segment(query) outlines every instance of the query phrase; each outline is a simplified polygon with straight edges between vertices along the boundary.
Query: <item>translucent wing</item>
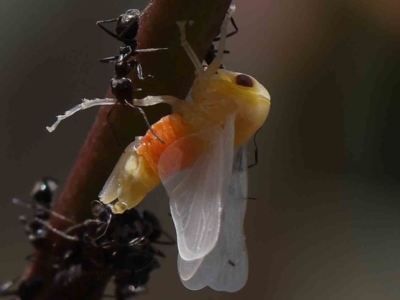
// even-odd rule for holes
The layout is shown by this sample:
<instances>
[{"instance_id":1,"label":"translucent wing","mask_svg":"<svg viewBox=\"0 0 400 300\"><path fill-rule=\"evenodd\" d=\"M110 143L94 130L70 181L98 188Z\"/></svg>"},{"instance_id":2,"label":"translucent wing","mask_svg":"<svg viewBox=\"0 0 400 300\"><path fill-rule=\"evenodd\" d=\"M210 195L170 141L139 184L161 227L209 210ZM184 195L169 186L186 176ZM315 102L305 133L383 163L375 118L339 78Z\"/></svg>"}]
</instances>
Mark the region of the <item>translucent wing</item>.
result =
<instances>
[{"instance_id":1,"label":"translucent wing","mask_svg":"<svg viewBox=\"0 0 400 300\"><path fill-rule=\"evenodd\" d=\"M223 225L221 231L221 237L223 246L221 259L222 263L222 267L217 277L208 285L213 289L219 291L235 292L243 288L247 280L248 274L248 259L246 247L244 230L243 226L247 203L247 193L248 187L247 182L247 165L246 152L244 146L237 151L235 158L235 162L229 187L229 195L224 207L224 211Z\"/></svg>"},{"instance_id":2,"label":"translucent wing","mask_svg":"<svg viewBox=\"0 0 400 300\"><path fill-rule=\"evenodd\" d=\"M235 115L231 115L222 129L220 126L213 126L208 129L195 134L189 135L179 140L166 149L160 158L159 165L159 173L170 199L171 212L176 229L179 254L185 260L192 260L201 258L208 254L216 245L220 231L221 217L224 195L227 190L232 171L234 132L234 123ZM196 158L188 164L188 159L192 153L196 153Z\"/></svg>"},{"instance_id":3,"label":"translucent wing","mask_svg":"<svg viewBox=\"0 0 400 300\"><path fill-rule=\"evenodd\" d=\"M178 271L182 282L185 287L191 290L197 290L201 289L205 287L216 278L220 271L222 267L222 263L221 259L222 255L223 245L219 238L217 244L211 252L204 257L196 260L188 261L184 260L179 254L178 257Z\"/></svg>"},{"instance_id":4,"label":"translucent wing","mask_svg":"<svg viewBox=\"0 0 400 300\"><path fill-rule=\"evenodd\" d=\"M182 283L189 289L194 290L198 290L203 288L208 285L215 290L233 292L241 289L246 284L248 273L248 262L243 225L246 207L247 197L247 166L245 148L243 147L238 150L234 160L232 177L230 182L226 200L224 200L220 236L216 246L209 254L202 258L195 260L187 261L178 256L178 269Z\"/></svg>"}]
</instances>

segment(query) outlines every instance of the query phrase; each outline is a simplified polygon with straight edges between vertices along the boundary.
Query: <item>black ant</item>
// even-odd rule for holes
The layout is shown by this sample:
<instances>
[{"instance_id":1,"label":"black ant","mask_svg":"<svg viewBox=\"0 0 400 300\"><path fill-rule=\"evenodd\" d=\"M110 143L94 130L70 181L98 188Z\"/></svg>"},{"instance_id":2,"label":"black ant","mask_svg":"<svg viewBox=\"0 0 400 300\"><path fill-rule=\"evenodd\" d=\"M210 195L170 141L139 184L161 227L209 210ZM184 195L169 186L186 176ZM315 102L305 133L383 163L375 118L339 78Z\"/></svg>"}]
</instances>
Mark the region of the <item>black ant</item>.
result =
<instances>
[{"instance_id":1,"label":"black ant","mask_svg":"<svg viewBox=\"0 0 400 300\"><path fill-rule=\"evenodd\" d=\"M115 296L117 300L129 298L146 291L146 285L149 280L151 271L160 267L159 263L155 257L165 257L164 253L154 247L153 244L174 245L175 241L162 229L157 217L149 211L145 211L141 214L135 209L128 210L121 214L113 214L110 206L95 200L92 204L92 211L95 218L72 226L63 233L68 240L75 238L78 242L75 250L68 251L57 265L58 271L55 279L57 285L67 282L71 282L88 269L99 268L111 271L114 277L115 287ZM162 235L166 236L169 240L159 241Z\"/></svg>"},{"instance_id":2,"label":"black ant","mask_svg":"<svg viewBox=\"0 0 400 300\"><path fill-rule=\"evenodd\" d=\"M73 221L52 211L51 208L53 201L53 197L58 185L57 181L50 177L44 177L44 178L36 182L31 193L32 200L31 203L25 202L16 198L12 199L12 203L24 206L33 210L33 220L28 221L25 215L19 217L20 222L24 225L25 231L28 236L28 238L34 248L39 249L45 246L45 242L47 238L49 230L48 225L47 225L51 215L52 215L68 223L74 223Z\"/></svg>"},{"instance_id":3,"label":"black ant","mask_svg":"<svg viewBox=\"0 0 400 300\"><path fill-rule=\"evenodd\" d=\"M14 199L13 202L33 209L34 217L32 221L24 223L30 240L36 249L43 250L49 232L53 232L70 243L68 249L63 251L52 260L51 265L55 271L51 291L53 292L66 287L80 278L85 274L92 272L99 273L103 272L111 274L115 279L115 296L119 299L123 300L144 292L151 272L160 266L155 256L165 257L164 253L154 247L153 244L174 245L175 241L167 234L163 230L156 216L146 210L141 214L135 209L129 210L122 214L113 214L109 205L105 205L98 201L92 202L92 212L95 219L89 219L81 223L72 225L64 231L59 230L50 225L48 221L51 214L69 223L76 223L50 210L56 185L56 180L47 177L35 184L32 194L32 204ZM43 287L44 281L37 276L20 281L18 276L15 280L11 280L0 286L0 297L14 296L22 300L30 300ZM18 288L11 291L11 287L19 280ZM170 240L164 241L159 241L163 234Z\"/></svg>"},{"instance_id":4,"label":"black ant","mask_svg":"<svg viewBox=\"0 0 400 300\"><path fill-rule=\"evenodd\" d=\"M139 10L135 9L129 9L117 18L106 20L102 20L95 23L110 36L125 44L121 48L120 46L119 55L117 55L100 59L100 62L105 63L115 62L115 77L111 79L111 91L116 98L118 103L127 105L138 110L142 115L152 133L162 142L164 142L152 129L142 108L138 107L133 104L133 94L134 90L132 86L132 81L127 76L136 66L137 75L140 80L144 80L141 64L133 58L136 55L141 52L154 52L168 49L166 48L159 48L137 49L138 43L136 38L139 28L139 21L141 14ZM106 28L103 24L112 23L116 21L115 33ZM112 108L107 116L107 120L112 111ZM154 76L148 75L148 79Z\"/></svg>"},{"instance_id":5,"label":"black ant","mask_svg":"<svg viewBox=\"0 0 400 300\"><path fill-rule=\"evenodd\" d=\"M56 213L51 210L54 195L58 184L56 180L50 177L44 177L44 178L36 182L31 193L32 200L31 203L14 198L11 202L29 208L33 210L33 217L29 222L25 216L20 216L20 221L24 226L24 228L30 242L35 249L40 250L46 248L46 241L49 233L48 224L51 214L67 222L73 222L73 221ZM0 286L0 297L13 296L17 296L21 300L33 299L35 294L43 287L43 280L38 277L34 277L21 281L19 276L13 280L11 280ZM18 281L20 281L17 289L13 290L9 289ZM28 255L28 259L32 257Z\"/></svg>"},{"instance_id":6,"label":"black ant","mask_svg":"<svg viewBox=\"0 0 400 300\"><path fill-rule=\"evenodd\" d=\"M148 52L154 52L162 50L167 50L167 48L155 48L137 49L138 43L136 38L139 28L139 22L141 14L139 10L135 9L129 9L117 18L106 20L97 21L95 24L108 34L117 40L125 44L119 48L119 54L117 55L100 59L100 62L105 63L115 62L114 71L115 75L111 80L111 90L116 99L115 104L113 101L113 107L109 112L107 116L107 121L110 125L109 118L114 108L117 103L137 109L142 115L149 129L160 142L165 143L153 130L142 108L133 104L134 91L142 90L133 88L131 79L127 77L130 72L136 68L137 75L140 81L145 79L141 64L133 57L139 53ZM60 122L78 111L97 105L110 105L109 99L104 99L108 103L103 103L96 101L87 101L83 99L84 104L80 104L65 112L65 114L57 116L57 120L51 127L46 127L49 132L54 131ZM116 22L115 32L106 28L103 24ZM109 126L119 145L120 144L116 134L111 125ZM152 78L153 76L147 74L146 78ZM97 102L95 103L88 104L91 102Z\"/></svg>"},{"instance_id":7,"label":"black ant","mask_svg":"<svg viewBox=\"0 0 400 300\"><path fill-rule=\"evenodd\" d=\"M218 42L220 39L219 35L221 34L219 32L216 37L213 40L204 58L204 61L208 64L206 65L210 65L215 58L218 51L215 47L214 42ZM228 38L233 36L237 34L239 30L237 25L233 18L231 16L230 21L231 23L234 28L234 30L226 35L226 38ZM224 54L228 54L231 52L227 50L224 50L223 52ZM224 67L222 63L220 67L222 69L224 69Z\"/></svg>"}]
</instances>

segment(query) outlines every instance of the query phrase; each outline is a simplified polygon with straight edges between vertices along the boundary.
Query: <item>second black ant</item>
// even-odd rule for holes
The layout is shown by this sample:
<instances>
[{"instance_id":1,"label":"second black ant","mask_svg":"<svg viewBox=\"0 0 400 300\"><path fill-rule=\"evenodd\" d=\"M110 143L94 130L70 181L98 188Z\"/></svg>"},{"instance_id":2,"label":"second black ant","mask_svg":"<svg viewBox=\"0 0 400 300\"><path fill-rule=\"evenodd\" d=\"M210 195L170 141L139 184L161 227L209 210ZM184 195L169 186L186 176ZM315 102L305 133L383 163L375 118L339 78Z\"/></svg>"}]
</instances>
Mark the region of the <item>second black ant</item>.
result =
<instances>
[{"instance_id":1,"label":"second black ant","mask_svg":"<svg viewBox=\"0 0 400 300\"><path fill-rule=\"evenodd\" d=\"M154 52L168 49L166 48L157 48L137 49L138 43L136 38L139 28L139 22L141 14L139 10L135 9L129 9L117 18L106 20L102 20L95 23L110 36L125 44L120 47L119 54L117 55L100 59L100 62L105 63L115 62L115 76L111 80L111 90L118 103L127 105L138 110L142 115L152 133L162 142L163 142L152 129L142 108L138 107L133 104L133 92L141 89L133 89L131 78L126 77L135 67L136 69L139 80L145 80L140 62L134 59L134 56L142 52ZM115 33L106 28L103 24L116 22ZM153 76L147 74L146 78L152 78ZM107 120L112 111L112 108L107 116Z\"/></svg>"}]
</instances>

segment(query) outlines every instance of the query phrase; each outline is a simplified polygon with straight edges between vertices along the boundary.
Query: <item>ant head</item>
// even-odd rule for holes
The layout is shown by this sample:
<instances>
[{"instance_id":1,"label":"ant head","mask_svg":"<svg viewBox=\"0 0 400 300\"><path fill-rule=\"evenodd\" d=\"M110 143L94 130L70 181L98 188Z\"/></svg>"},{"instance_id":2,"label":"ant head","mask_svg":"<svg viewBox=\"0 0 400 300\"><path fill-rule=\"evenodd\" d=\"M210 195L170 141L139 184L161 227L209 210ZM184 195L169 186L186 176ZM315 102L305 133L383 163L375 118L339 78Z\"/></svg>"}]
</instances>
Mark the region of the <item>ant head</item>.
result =
<instances>
[{"instance_id":1,"label":"ant head","mask_svg":"<svg viewBox=\"0 0 400 300\"><path fill-rule=\"evenodd\" d=\"M126 100L130 103L132 103L133 95L133 91L132 82L129 78L125 77L124 77L117 79L113 78L111 81L111 86L112 92L117 99L119 103L125 104L125 100Z\"/></svg>"},{"instance_id":2,"label":"ant head","mask_svg":"<svg viewBox=\"0 0 400 300\"><path fill-rule=\"evenodd\" d=\"M117 21L116 28L116 34L122 38L126 39L130 39L134 40L136 37L139 27L139 25L140 11L136 9L128 9L124 14L120 15Z\"/></svg>"},{"instance_id":3,"label":"ant head","mask_svg":"<svg viewBox=\"0 0 400 300\"><path fill-rule=\"evenodd\" d=\"M97 200L94 200L91 205L92 207L92 213L95 218L100 221L105 223L109 223L112 217L112 213L110 207L107 205L105 205L101 202Z\"/></svg>"},{"instance_id":4,"label":"ant head","mask_svg":"<svg viewBox=\"0 0 400 300\"><path fill-rule=\"evenodd\" d=\"M50 177L45 177L41 180L37 181L34 186L31 192L31 195L35 202L36 202L43 205L50 205L54 193L57 188L58 184L58 182L54 179Z\"/></svg>"}]
</instances>

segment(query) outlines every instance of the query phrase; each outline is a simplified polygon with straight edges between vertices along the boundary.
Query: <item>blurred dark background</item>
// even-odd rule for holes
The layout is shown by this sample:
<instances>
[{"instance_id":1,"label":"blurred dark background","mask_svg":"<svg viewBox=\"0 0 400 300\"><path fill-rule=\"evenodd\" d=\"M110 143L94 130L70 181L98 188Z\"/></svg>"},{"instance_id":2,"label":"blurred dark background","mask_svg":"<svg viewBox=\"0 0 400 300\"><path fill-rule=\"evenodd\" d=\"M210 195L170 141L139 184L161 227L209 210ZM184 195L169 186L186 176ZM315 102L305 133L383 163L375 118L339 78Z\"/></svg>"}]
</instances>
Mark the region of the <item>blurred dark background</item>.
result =
<instances>
[{"instance_id":1,"label":"blurred dark background","mask_svg":"<svg viewBox=\"0 0 400 300\"><path fill-rule=\"evenodd\" d=\"M400 123L400 6L398 1L344 0L314 0L252 1L238 0L235 19L240 28L239 34L228 41L228 48L232 53L224 58L229 69L252 75L267 87L272 97L272 107L269 119L259 135L260 164L250 171L250 195L258 200L249 202L246 223L250 264L250 275L246 288L235 294L218 293L208 289L194 292L185 289L179 279L176 267L176 249L163 248L169 257L161 261L162 268L152 274L149 294L142 299L174 298L179 299L329 299L399 299L400 257L400 145L398 135ZM52 135L44 129L54 121L55 115L76 104L84 97L103 97L114 67L98 64L96 59L117 53L119 44L94 26L96 21L113 17L132 7L144 8L146 1L13 0L0 2L0 34L2 42L0 49L0 89L2 100L0 108L0 163L3 175L0 223L0 282L20 274L25 264L24 258L31 250L17 218L19 214L30 212L9 203L12 197L27 198L34 181L44 175L52 175L64 182L96 113L96 109L86 111L67 121ZM149 201L146 205L159 215L168 230L173 233L173 225L167 214L168 204Z\"/></svg>"}]
</instances>

